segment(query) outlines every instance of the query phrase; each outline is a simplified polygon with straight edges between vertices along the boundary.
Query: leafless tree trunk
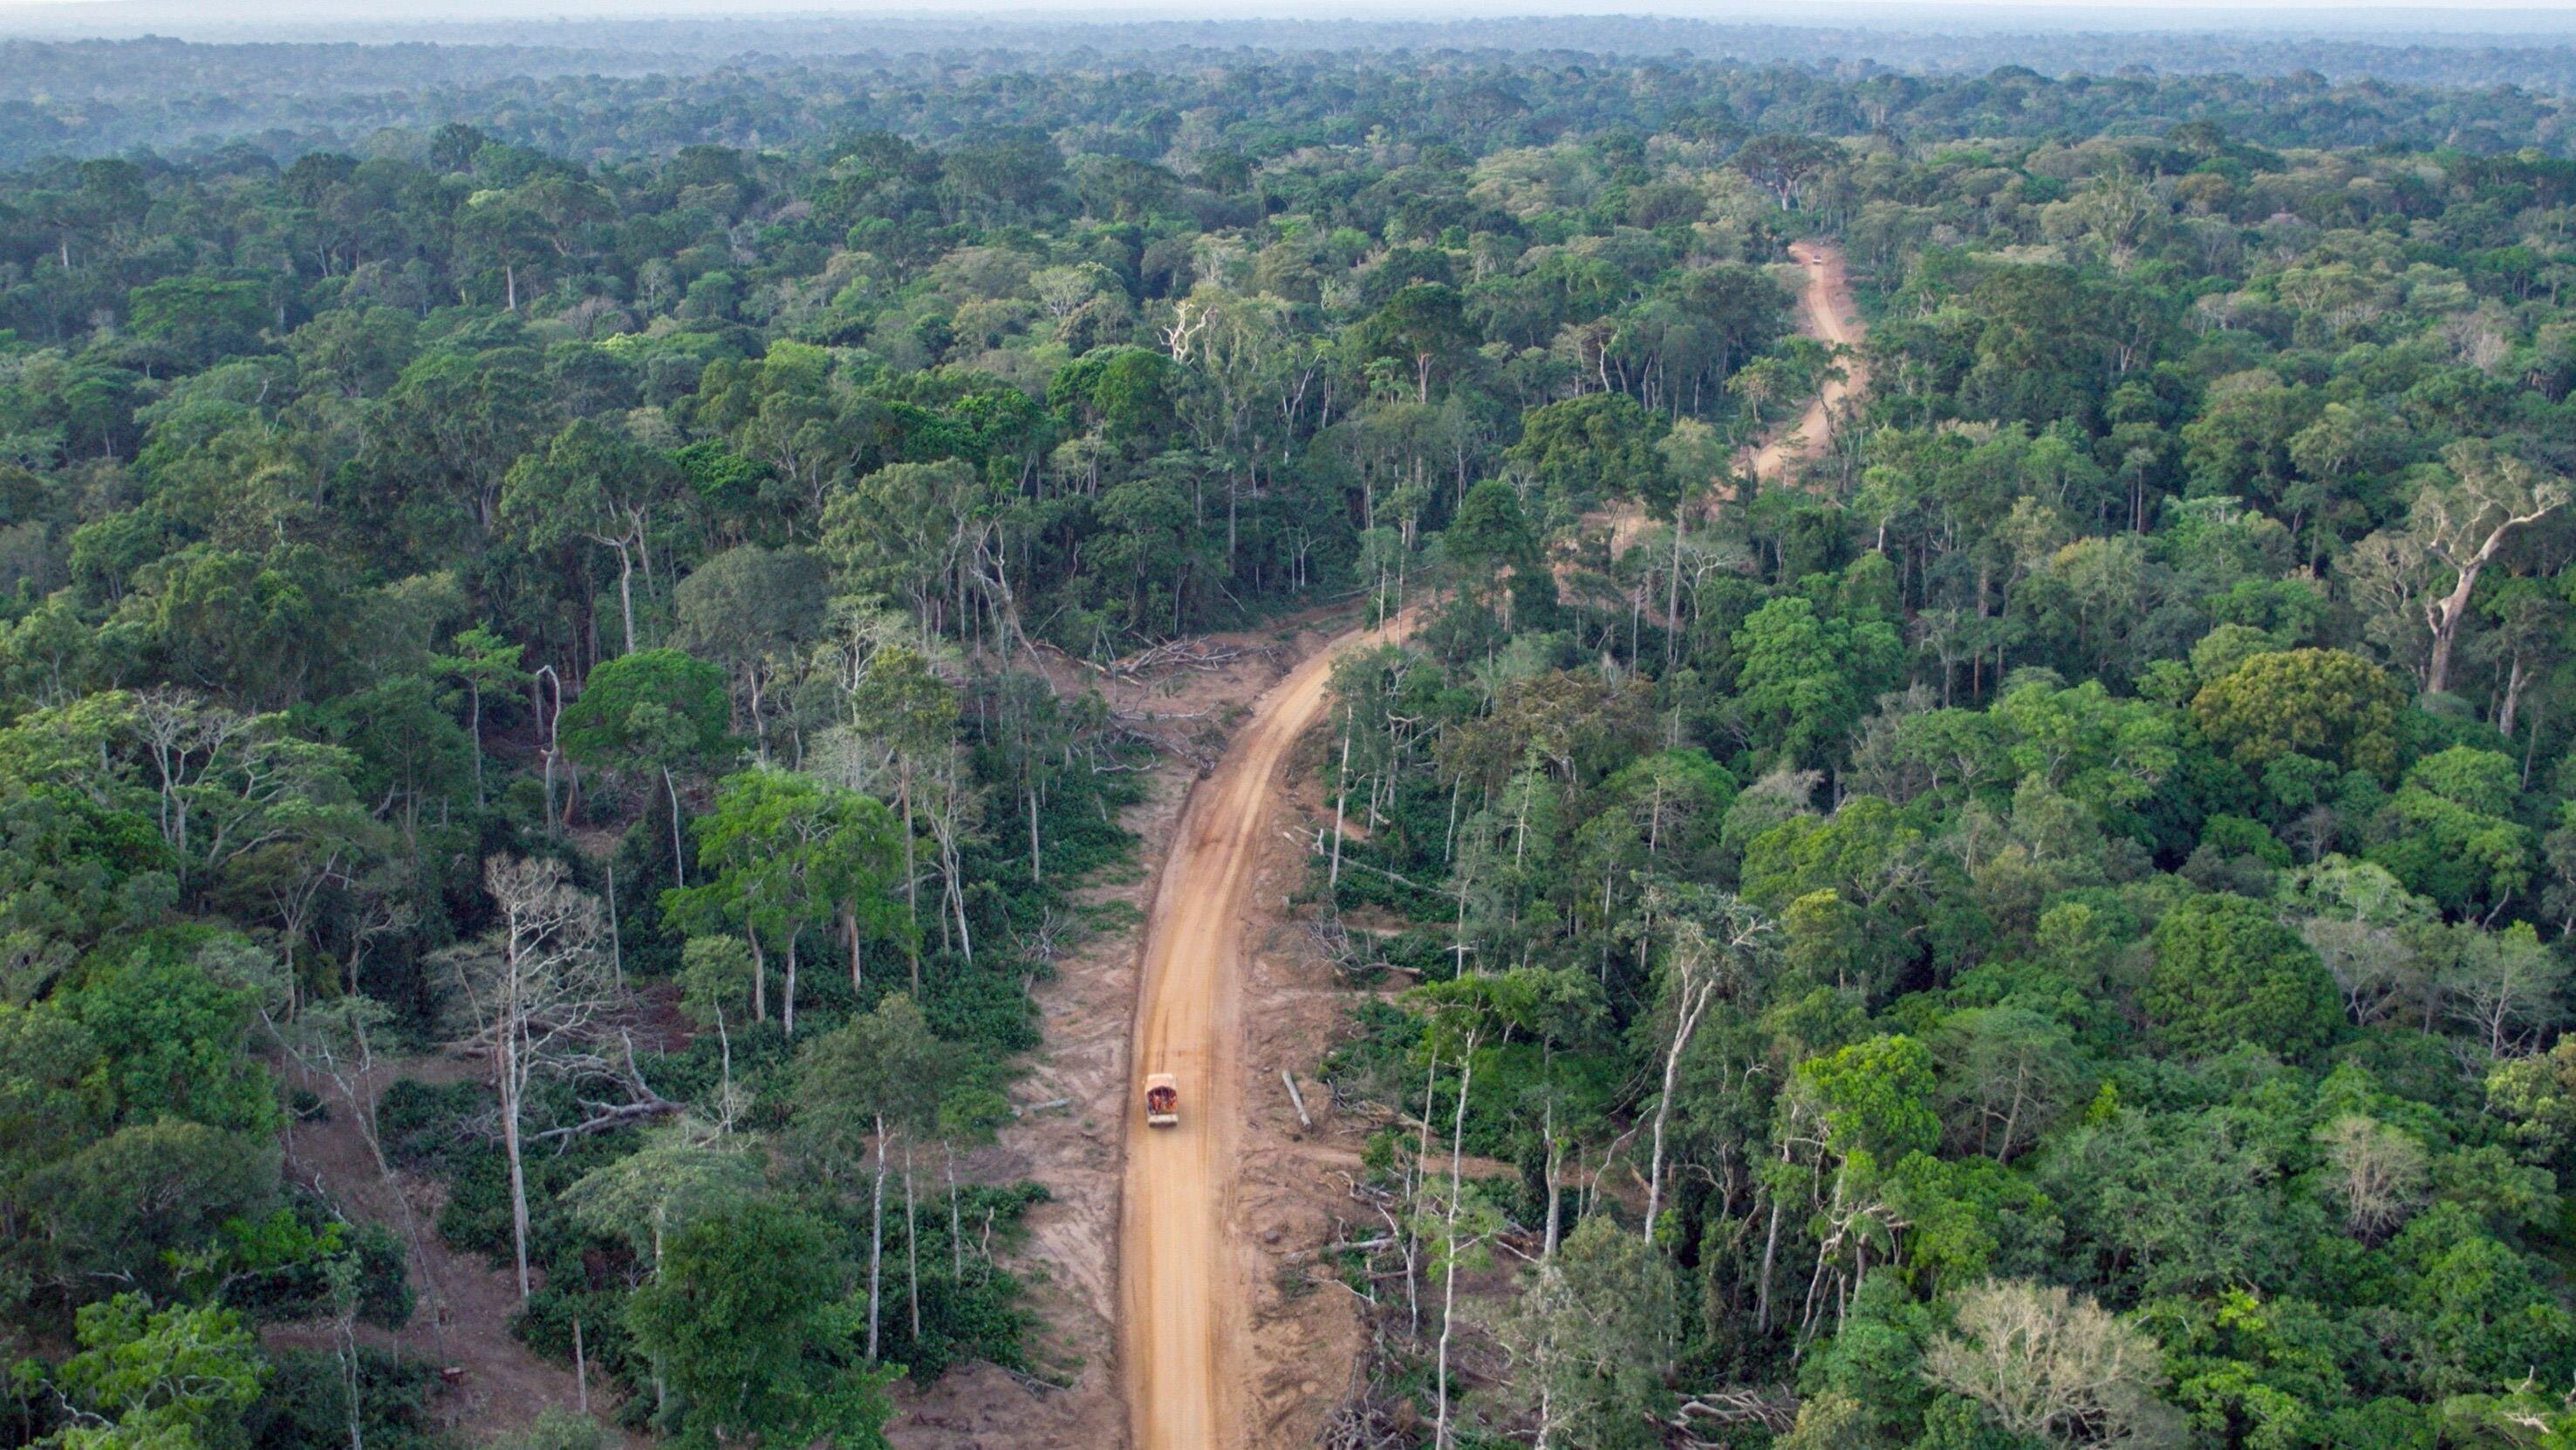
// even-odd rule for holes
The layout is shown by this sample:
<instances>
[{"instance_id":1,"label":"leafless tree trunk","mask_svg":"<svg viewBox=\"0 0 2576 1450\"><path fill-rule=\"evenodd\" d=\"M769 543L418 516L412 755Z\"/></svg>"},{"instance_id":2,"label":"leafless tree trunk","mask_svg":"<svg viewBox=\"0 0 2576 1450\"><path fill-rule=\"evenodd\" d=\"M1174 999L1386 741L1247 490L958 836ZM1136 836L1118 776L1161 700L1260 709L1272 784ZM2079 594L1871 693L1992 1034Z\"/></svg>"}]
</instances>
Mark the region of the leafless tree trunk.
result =
<instances>
[{"instance_id":1,"label":"leafless tree trunk","mask_svg":"<svg viewBox=\"0 0 2576 1450\"><path fill-rule=\"evenodd\" d=\"M672 827L674 838L675 872L678 886L687 886L685 840L680 803L676 791L674 777L668 767L663 767L661 773L669 801Z\"/></svg>"},{"instance_id":2,"label":"leafless tree trunk","mask_svg":"<svg viewBox=\"0 0 2576 1450\"><path fill-rule=\"evenodd\" d=\"M629 538L592 534L593 540L615 549L620 562L619 590L625 654L634 654L637 648L632 584L634 564Z\"/></svg>"},{"instance_id":3,"label":"leafless tree trunk","mask_svg":"<svg viewBox=\"0 0 2576 1450\"><path fill-rule=\"evenodd\" d=\"M1672 1028L1664 1059L1662 1086L1652 1127L1647 1211L1642 1232L1650 1242L1660 1208L1666 1128L1681 1061L1706 1012L1726 980L1728 965L1768 929L1758 916L1730 901L1711 923L1658 909L1663 903L1650 903L1647 919L1662 917L1671 942L1667 950L1665 996L1672 1005Z\"/></svg>"},{"instance_id":4,"label":"leafless tree trunk","mask_svg":"<svg viewBox=\"0 0 2576 1450\"><path fill-rule=\"evenodd\" d=\"M872 1194L868 1302L867 1357L872 1363L878 1359L880 1344L880 1310L881 1302L883 1205L887 1166L887 1129L883 1114L876 1116L874 1180Z\"/></svg>"},{"instance_id":5,"label":"leafless tree trunk","mask_svg":"<svg viewBox=\"0 0 2576 1450\"><path fill-rule=\"evenodd\" d=\"M346 1427L349 1450L365 1450L358 1347L354 1332L359 1310L358 1265L354 1254L330 1260L324 1268L333 1306L332 1327L336 1341L335 1352L341 1371L346 1402Z\"/></svg>"},{"instance_id":6,"label":"leafless tree trunk","mask_svg":"<svg viewBox=\"0 0 2576 1450\"><path fill-rule=\"evenodd\" d=\"M1545 1139L1545 1187L1548 1197L1542 1253L1543 1260L1553 1260L1560 1240L1561 1226L1561 1196L1562 1144L1555 1130L1553 1119L1553 1101L1552 1097L1546 1106L1543 1134Z\"/></svg>"},{"instance_id":7,"label":"leafless tree trunk","mask_svg":"<svg viewBox=\"0 0 2576 1450\"><path fill-rule=\"evenodd\" d=\"M1771 1204L1757 1297L1757 1329L1767 1332L1770 1318L1770 1298L1782 1217L1782 1200L1775 1195Z\"/></svg>"},{"instance_id":8,"label":"leafless tree trunk","mask_svg":"<svg viewBox=\"0 0 2576 1450\"><path fill-rule=\"evenodd\" d=\"M969 965L974 960L971 933L963 906L962 862L957 840L964 825L963 816L968 804L956 780L956 762L953 752L943 759L936 779L941 791L930 813L930 827L939 850L943 903L949 914L942 917L942 933L945 940L953 921L956 943ZM920 990L918 954L912 962L912 990L917 997Z\"/></svg>"},{"instance_id":9,"label":"leafless tree trunk","mask_svg":"<svg viewBox=\"0 0 2576 1450\"><path fill-rule=\"evenodd\" d=\"M801 925L790 924L782 987L782 1029L785 1036L792 1038L794 1032Z\"/></svg>"},{"instance_id":10,"label":"leafless tree trunk","mask_svg":"<svg viewBox=\"0 0 2576 1450\"><path fill-rule=\"evenodd\" d=\"M952 1262L952 1284L963 1284L963 1271L962 1224L958 1181L956 1177L953 1143L943 1142L951 1224Z\"/></svg>"},{"instance_id":11,"label":"leafless tree trunk","mask_svg":"<svg viewBox=\"0 0 2576 1450\"><path fill-rule=\"evenodd\" d=\"M917 1218L913 1152L913 1145L908 1136L904 1158L903 1179L907 1237L907 1287L910 1332L916 1345L921 1339Z\"/></svg>"},{"instance_id":12,"label":"leafless tree trunk","mask_svg":"<svg viewBox=\"0 0 2576 1450\"><path fill-rule=\"evenodd\" d=\"M1437 1396L1434 1450L1447 1450L1453 1443L1450 1422L1450 1352L1453 1335L1456 1272L1460 1255L1457 1240L1457 1224L1462 1202L1463 1184L1463 1127L1471 1081L1475 1033L1470 1031L1460 1054L1461 1078L1453 1121L1452 1157L1449 1196L1445 1211L1444 1296L1441 1329L1437 1350Z\"/></svg>"},{"instance_id":13,"label":"leafless tree trunk","mask_svg":"<svg viewBox=\"0 0 2576 1450\"><path fill-rule=\"evenodd\" d=\"M560 757L559 724L563 706L561 677L550 664L538 668L530 678L531 691L547 722L547 742L544 755L544 792L547 826L550 833L557 831L561 823L556 812L556 764ZM552 689L552 710L543 710L549 684Z\"/></svg>"},{"instance_id":14,"label":"leafless tree trunk","mask_svg":"<svg viewBox=\"0 0 2576 1450\"><path fill-rule=\"evenodd\" d=\"M1675 1018L1665 1057L1661 1090L1652 1127L1647 1209L1641 1233L1651 1242L1660 1208L1666 1133L1671 1101L1676 1088L1680 1062L1716 991L1716 980L1704 974L1696 974L1674 986ZM1675 970L1681 970L1678 944L1675 950Z\"/></svg>"},{"instance_id":15,"label":"leafless tree trunk","mask_svg":"<svg viewBox=\"0 0 2576 1450\"><path fill-rule=\"evenodd\" d=\"M491 1053L509 1180L517 1287L523 1304L533 1291L528 1256L529 1216L523 1157L527 1089L541 1075L600 1073L605 1065L585 1050L617 1000L597 945L602 919L597 901L573 887L561 862L495 856L487 863L484 882L498 909L496 924L483 940L443 954L461 985L473 1024L467 1040Z\"/></svg>"},{"instance_id":16,"label":"leafless tree trunk","mask_svg":"<svg viewBox=\"0 0 2576 1450\"><path fill-rule=\"evenodd\" d=\"M1335 801L1334 830L1328 878L1328 891L1337 889L1345 829L1347 789L1352 738L1352 711L1346 706L1344 738L1342 743Z\"/></svg>"}]
</instances>

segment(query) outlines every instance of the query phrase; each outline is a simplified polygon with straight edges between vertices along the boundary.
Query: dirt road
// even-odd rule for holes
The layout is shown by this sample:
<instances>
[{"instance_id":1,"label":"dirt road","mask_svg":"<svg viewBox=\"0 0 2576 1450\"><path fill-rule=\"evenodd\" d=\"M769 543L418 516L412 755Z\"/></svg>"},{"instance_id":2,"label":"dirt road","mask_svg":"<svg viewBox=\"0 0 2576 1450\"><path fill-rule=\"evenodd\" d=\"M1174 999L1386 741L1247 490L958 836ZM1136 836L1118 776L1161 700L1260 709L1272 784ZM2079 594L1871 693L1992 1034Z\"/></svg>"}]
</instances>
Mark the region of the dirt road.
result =
<instances>
[{"instance_id":1,"label":"dirt road","mask_svg":"<svg viewBox=\"0 0 2576 1450\"><path fill-rule=\"evenodd\" d=\"M1806 278L1799 297L1799 330L1830 345L1848 346L1856 351L1842 361L1845 377L1827 381L1796 425L1775 431L1769 441L1752 455L1748 467L1756 477L1766 482L1779 480L1799 464L1821 455L1827 443L1834 410L1866 387L1866 371L1857 353L1863 334L1848 282L1843 254L1831 245L1802 241L1791 244L1791 256L1803 266Z\"/></svg>"},{"instance_id":2,"label":"dirt road","mask_svg":"<svg viewBox=\"0 0 2576 1450\"><path fill-rule=\"evenodd\" d=\"M1253 870L1284 762L1295 741L1326 711L1331 664L1346 648L1395 635L1356 631L1310 657L1264 696L1216 770L1197 786L1174 836L1148 920L1131 1077L1167 1070L1179 1079L1182 1122L1177 1128L1147 1128L1139 1089L1129 1094L1120 1232L1120 1355L1134 1450L1221 1450L1240 1441L1241 1419L1233 1400L1240 1373L1234 1357L1243 1332L1243 1300L1226 1237L1241 1109L1235 1060L1242 1035L1240 964Z\"/></svg>"},{"instance_id":3,"label":"dirt road","mask_svg":"<svg viewBox=\"0 0 2576 1450\"><path fill-rule=\"evenodd\" d=\"M1255 868L1289 751L1326 712L1331 663L1349 648L1400 636L1401 625L1384 632L1354 632L1317 651L1264 695L1217 768L1193 793L1172 837L1147 922L1125 1123L1126 1153L1119 1221L1119 1355L1133 1450L1234 1450L1247 1438L1245 1298L1229 1237L1244 1106L1239 1100L1245 929ZM1861 333L1838 250L1802 241L1790 250L1807 271L1800 298L1801 330L1831 344L1857 345ZM1782 430L1749 460L1756 473L1772 479L1821 452L1837 406L1866 384L1857 357L1844 360L1850 376L1827 384L1795 428ZM1144 1124L1141 1079L1160 1070L1177 1075L1182 1102L1180 1127L1156 1130Z\"/></svg>"}]
</instances>

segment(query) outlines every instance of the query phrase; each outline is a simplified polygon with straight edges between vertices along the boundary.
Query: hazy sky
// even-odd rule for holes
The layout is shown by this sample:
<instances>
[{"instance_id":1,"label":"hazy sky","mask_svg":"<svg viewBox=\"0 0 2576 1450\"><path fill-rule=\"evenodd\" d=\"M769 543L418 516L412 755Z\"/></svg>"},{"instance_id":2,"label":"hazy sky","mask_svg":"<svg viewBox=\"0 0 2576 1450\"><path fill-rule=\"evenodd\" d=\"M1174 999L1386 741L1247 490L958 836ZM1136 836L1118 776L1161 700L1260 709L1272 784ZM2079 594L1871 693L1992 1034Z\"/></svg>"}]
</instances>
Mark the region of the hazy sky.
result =
<instances>
[{"instance_id":1,"label":"hazy sky","mask_svg":"<svg viewBox=\"0 0 2576 1450\"><path fill-rule=\"evenodd\" d=\"M2250 5L2213 5L2207 0L1922 0L1800 0L1794 3L1693 3L1689 0L1410 0L1371 4L1358 0L1239 0L1223 3L1151 0L1104 4L1099 0L701 0L287 0L0 0L0 14L38 9L91 11L104 21L120 12L182 15L202 20L259 23L293 18L514 20L528 22L559 16L828 13L889 16L974 13L1039 13L1094 18L1203 16L1225 18L1363 15L1377 19L1581 13L1647 13L1723 20L1808 18L1821 23L1864 12L1879 16L1966 10L2023 13L2064 18L2152 11L2188 23L2227 26L2282 10L2308 15L2413 12L2434 29L2444 18L2467 19L2482 11L2567 16L2570 0L2480 0L2473 6L2426 5L2423 0L2266 0Z\"/></svg>"},{"instance_id":2,"label":"hazy sky","mask_svg":"<svg viewBox=\"0 0 2576 1450\"><path fill-rule=\"evenodd\" d=\"M149 33L208 40L367 37L385 27L432 31L417 38L469 40L500 37L434 34L445 25L506 27L518 41L551 22L680 16L949 18L981 15L1083 20L1302 19L1432 20L1582 14L1643 14L1771 25L1978 30L2214 31L2454 34L2549 44L2576 40L2576 4L2568 0L2477 0L2473 6L2428 4L2421 0L2265 0L2233 6L2202 0L1679 0L0 0L0 35L116 37Z\"/></svg>"}]
</instances>

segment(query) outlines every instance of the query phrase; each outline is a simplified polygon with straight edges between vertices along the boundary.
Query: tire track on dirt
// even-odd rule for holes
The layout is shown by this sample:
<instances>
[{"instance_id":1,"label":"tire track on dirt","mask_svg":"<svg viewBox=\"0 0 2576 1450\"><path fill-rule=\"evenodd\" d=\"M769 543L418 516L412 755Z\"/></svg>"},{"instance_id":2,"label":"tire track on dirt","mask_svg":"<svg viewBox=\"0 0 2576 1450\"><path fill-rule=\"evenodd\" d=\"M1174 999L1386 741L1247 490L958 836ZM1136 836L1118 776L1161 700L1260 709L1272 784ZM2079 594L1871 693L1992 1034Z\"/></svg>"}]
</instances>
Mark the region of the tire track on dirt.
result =
<instances>
[{"instance_id":1,"label":"tire track on dirt","mask_svg":"<svg viewBox=\"0 0 2576 1450\"><path fill-rule=\"evenodd\" d=\"M1242 1363L1248 1286L1239 1281L1226 1229L1235 1199L1242 1119L1238 1065L1249 893L1268 816L1281 799L1281 770L1299 737L1325 716L1332 663L1353 647L1402 638L1402 620L1387 627L1346 633L1317 651L1268 692L1218 765L1191 795L1172 839L1147 920L1125 1114L1126 1149L1119 1212L1119 1359L1133 1450L1227 1450L1244 1438L1248 1369ZM1807 274L1800 296L1801 330L1829 344L1857 346L1861 333L1838 250L1802 241L1790 249ZM1747 461L1755 475L1771 479L1822 452L1837 408L1867 384L1857 356L1845 359L1846 377L1827 381L1795 427L1779 431ZM1145 1123L1142 1082L1157 1071L1176 1075L1182 1101L1179 1127L1153 1130Z\"/></svg>"},{"instance_id":2,"label":"tire track on dirt","mask_svg":"<svg viewBox=\"0 0 2576 1450\"><path fill-rule=\"evenodd\" d=\"M1284 763L1299 737L1324 716L1333 662L1352 647L1401 638L1402 623L1384 629L1346 633L1316 652L1265 695L1221 762L1193 793L1176 830L1148 918L1127 1114L1127 1153L1120 1208L1120 1359L1134 1450L1218 1450L1239 1436L1245 1287L1237 1281L1226 1233L1240 1133L1237 1072L1245 931L1251 881ZM1141 1083L1151 1072L1175 1073L1181 1096L1181 1124L1160 1130L1145 1125Z\"/></svg>"},{"instance_id":3,"label":"tire track on dirt","mask_svg":"<svg viewBox=\"0 0 2576 1450\"><path fill-rule=\"evenodd\" d=\"M1804 269L1805 279L1799 295L1799 331L1829 345L1849 347L1853 352L1842 361L1844 377L1827 379L1796 424L1776 431L1748 460L1747 470L1764 482L1778 481L1797 466L1824 454L1837 408L1867 387L1867 370L1858 352L1865 330L1858 318L1842 252L1829 244L1803 240L1790 244L1790 254Z\"/></svg>"}]
</instances>

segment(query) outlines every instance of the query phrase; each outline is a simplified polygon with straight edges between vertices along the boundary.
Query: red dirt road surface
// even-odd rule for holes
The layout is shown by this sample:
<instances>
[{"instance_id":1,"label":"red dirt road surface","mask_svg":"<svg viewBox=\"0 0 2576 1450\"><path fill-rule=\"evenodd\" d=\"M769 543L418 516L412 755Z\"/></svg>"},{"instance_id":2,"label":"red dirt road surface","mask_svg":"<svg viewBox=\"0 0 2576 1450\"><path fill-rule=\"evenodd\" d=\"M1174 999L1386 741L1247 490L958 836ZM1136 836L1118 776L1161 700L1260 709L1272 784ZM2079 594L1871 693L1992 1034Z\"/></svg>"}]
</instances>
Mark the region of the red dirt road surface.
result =
<instances>
[{"instance_id":1,"label":"red dirt road surface","mask_svg":"<svg viewBox=\"0 0 2576 1450\"><path fill-rule=\"evenodd\" d=\"M1867 386L1866 370L1857 352L1864 334L1849 286L1843 254L1831 245L1802 240L1790 245L1790 254L1804 268L1806 278L1799 295L1799 331L1831 345L1853 349L1842 361L1845 377L1828 380L1797 423L1778 431L1751 458L1748 469L1765 483L1779 480L1802 463L1819 456L1826 447L1835 410Z\"/></svg>"},{"instance_id":2,"label":"red dirt road surface","mask_svg":"<svg viewBox=\"0 0 2576 1450\"><path fill-rule=\"evenodd\" d=\"M1309 658L1264 696L1222 761L1192 795L1175 835L1148 920L1134 1051L1120 1228L1121 1358L1134 1450L1218 1450L1238 1443L1243 1432L1238 1393L1246 1286L1238 1283L1225 1229L1234 1182L1242 1104L1237 1101L1245 918L1265 824L1279 796L1278 778L1292 745L1325 713L1332 662L1355 644L1396 638L1389 632L1352 632ZM1144 1122L1143 1078L1165 1070L1178 1077L1181 1123L1175 1128L1151 1129Z\"/></svg>"}]
</instances>

